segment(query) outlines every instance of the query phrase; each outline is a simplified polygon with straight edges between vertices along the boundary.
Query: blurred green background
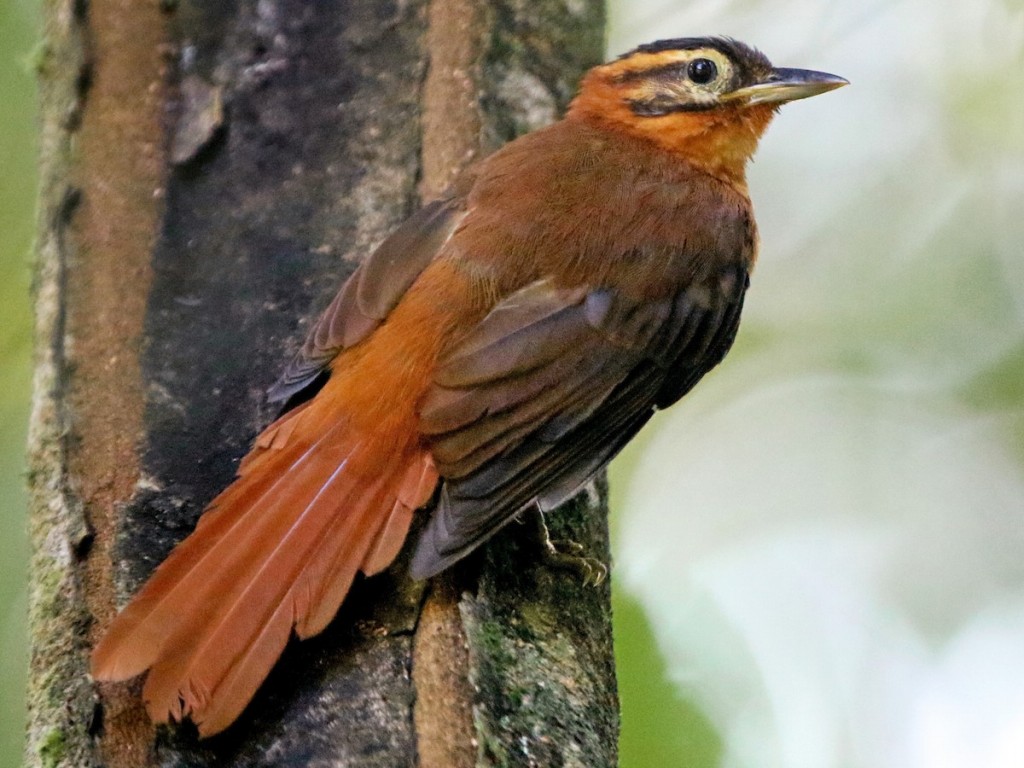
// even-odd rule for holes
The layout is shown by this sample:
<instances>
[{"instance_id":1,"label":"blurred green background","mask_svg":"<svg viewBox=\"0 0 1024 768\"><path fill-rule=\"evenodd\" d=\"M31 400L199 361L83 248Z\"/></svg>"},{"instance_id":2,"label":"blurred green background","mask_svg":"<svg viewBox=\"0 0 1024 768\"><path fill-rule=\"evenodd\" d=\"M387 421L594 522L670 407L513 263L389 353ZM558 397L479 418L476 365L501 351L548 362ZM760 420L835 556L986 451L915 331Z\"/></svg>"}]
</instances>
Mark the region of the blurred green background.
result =
<instances>
[{"instance_id":1,"label":"blurred green background","mask_svg":"<svg viewBox=\"0 0 1024 768\"><path fill-rule=\"evenodd\" d=\"M24 725L23 691L27 658L25 636L27 543L24 482L24 456L30 385L31 321L29 311L29 270L36 188L35 127L34 119L35 89L32 55L38 36L38 12L36 3L19 0L0 0L0 528L0 654L0 764L14 766L20 763Z\"/></svg>"},{"instance_id":2,"label":"blurred green background","mask_svg":"<svg viewBox=\"0 0 1024 768\"><path fill-rule=\"evenodd\" d=\"M698 0L690 3L612 0L609 55L657 37L725 33L758 45L780 65L825 69L850 78L851 88L782 109L749 175L764 244L737 346L725 365L681 404L659 418L613 467L616 637L623 704L622 765L629 768L1020 768L1024 765L1024 10L1024 0L860 2L856 0ZM1 0L0 15L0 506L6 533L0 540L0 765L18 764L23 725L25 527L22 459L29 388L28 264L35 190L32 56L38 19L33 1Z\"/></svg>"}]
</instances>

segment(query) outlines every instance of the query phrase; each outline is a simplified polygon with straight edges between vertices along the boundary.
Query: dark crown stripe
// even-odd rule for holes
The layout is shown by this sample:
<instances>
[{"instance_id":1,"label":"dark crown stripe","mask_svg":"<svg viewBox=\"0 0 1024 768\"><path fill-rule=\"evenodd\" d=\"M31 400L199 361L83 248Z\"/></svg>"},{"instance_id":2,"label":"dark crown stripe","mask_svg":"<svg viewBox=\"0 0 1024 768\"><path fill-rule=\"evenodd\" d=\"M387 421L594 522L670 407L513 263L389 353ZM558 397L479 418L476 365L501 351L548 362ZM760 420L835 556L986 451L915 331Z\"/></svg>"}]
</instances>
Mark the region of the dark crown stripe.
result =
<instances>
[{"instance_id":1,"label":"dark crown stripe","mask_svg":"<svg viewBox=\"0 0 1024 768\"><path fill-rule=\"evenodd\" d=\"M709 37L690 37L660 40L641 45L618 58L623 59L639 53L654 54L669 51L681 51L705 48L712 48L719 51L728 56L740 56L749 55L754 52L751 48L731 38L720 36L713 36Z\"/></svg>"}]
</instances>

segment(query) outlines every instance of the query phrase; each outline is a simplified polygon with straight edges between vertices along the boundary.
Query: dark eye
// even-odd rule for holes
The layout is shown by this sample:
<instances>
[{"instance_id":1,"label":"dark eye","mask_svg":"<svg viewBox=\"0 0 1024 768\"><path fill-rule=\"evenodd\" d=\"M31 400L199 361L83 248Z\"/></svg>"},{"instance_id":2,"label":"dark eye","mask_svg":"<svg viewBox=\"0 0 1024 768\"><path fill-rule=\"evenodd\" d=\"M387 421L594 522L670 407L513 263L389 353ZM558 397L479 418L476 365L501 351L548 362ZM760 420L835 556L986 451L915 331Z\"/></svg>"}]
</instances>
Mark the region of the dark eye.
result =
<instances>
[{"instance_id":1,"label":"dark eye","mask_svg":"<svg viewBox=\"0 0 1024 768\"><path fill-rule=\"evenodd\" d=\"M711 60L704 58L698 58L689 63L687 71L688 76L691 81L698 84L706 84L714 80L718 72L716 64Z\"/></svg>"}]
</instances>

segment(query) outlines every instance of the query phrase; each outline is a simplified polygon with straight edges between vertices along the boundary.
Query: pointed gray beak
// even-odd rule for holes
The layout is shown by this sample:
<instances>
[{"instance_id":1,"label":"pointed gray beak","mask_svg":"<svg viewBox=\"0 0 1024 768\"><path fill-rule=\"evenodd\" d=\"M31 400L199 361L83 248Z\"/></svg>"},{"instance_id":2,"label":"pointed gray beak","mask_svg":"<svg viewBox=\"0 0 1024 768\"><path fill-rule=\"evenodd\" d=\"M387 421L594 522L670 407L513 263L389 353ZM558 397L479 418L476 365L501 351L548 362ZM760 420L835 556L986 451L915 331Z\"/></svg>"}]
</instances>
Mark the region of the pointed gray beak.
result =
<instances>
[{"instance_id":1,"label":"pointed gray beak","mask_svg":"<svg viewBox=\"0 0 1024 768\"><path fill-rule=\"evenodd\" d=\"M748 105L771 103L782 103L818 95L849 84L849 80L832 74L809 70L786 68L775 68L769 77L763 81L731 92L722 96L722 101L741 101Z\"/></svg>"}]
</instances>

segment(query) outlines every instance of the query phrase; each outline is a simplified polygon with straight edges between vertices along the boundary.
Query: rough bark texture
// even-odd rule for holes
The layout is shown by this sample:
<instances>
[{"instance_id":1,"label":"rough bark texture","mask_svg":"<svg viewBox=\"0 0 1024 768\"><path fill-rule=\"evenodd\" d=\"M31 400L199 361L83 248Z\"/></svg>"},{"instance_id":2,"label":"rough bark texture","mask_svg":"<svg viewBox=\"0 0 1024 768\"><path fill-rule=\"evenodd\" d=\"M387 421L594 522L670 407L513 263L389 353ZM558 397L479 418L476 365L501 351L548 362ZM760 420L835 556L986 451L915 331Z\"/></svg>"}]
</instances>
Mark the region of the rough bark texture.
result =
<instances>
[{"instance_id":1,"label":"rough bark texture","mask_svg":"<svg viewBox=\"0 0 1024 768\"><path fill-rule=\"evenodd\" d=\"M617 715L607 589L585 588L575 576L539 565L536 545L517 527L429 586L406 579L404 555L385 575L359 583L327 632L291 646L240 721L222 736L199 743L190 727L153 729L140 706L137 683L95 686L86 675L89 648L113 613L194 525L206 502L229 482L252 437L273 415L262 395L344 277L375 243L475 155L558 116L582 72L601 57L602 6L598 0L336 0L181 0L49 0L42 72L43 177L37 275L37 373L31 443L33 560L32 659L27 765L36 766L552 766L610 766L616 763ZM584 541L594 553L608 557L602 491L571 501L552 521L555 535Z\"/></svg>"}]
</instances>

